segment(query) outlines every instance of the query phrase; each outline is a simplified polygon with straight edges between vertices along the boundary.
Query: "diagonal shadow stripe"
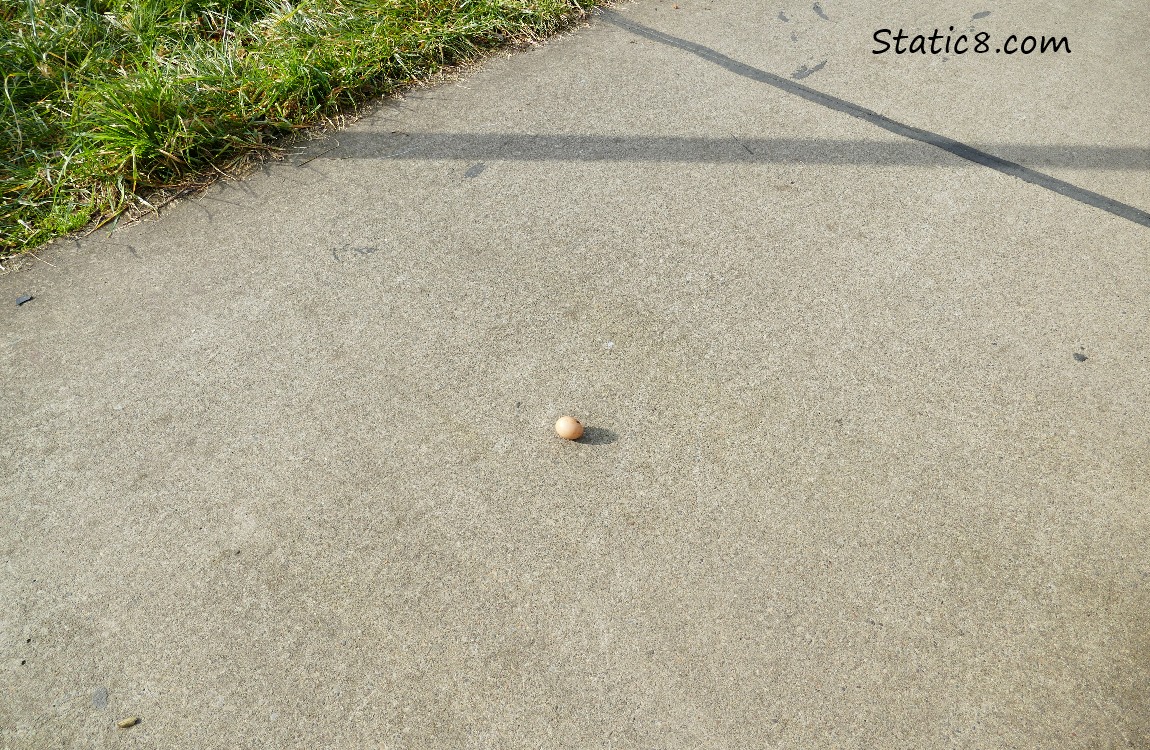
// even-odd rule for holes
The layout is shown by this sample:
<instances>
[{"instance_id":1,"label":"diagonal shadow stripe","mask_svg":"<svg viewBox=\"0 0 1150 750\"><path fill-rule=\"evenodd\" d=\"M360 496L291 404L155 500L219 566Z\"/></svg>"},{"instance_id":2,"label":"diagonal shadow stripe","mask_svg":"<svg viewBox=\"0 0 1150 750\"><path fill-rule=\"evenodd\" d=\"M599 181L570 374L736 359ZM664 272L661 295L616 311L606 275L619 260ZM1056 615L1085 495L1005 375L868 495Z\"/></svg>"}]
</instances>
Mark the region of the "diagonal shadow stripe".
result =
<instances>
[{"instance_id":1,"label":"diagonal shadow stripe","mask_svg":"<svg viewBox=\"0 0 1150 750\"><path fill-rule=\"evenodd\" d=\"M1150 227L1150 213L994 155L947 137L899 122L861 106L745 64L708 47L661 32L626 18L613 11L603 11L601 15L607 21L627 31L650 40L689 52L736 74L773 87L835 111L857 118L898 135L930 145L977 164L987 167L1144 226Z\"/></svg>"}]
</instances>

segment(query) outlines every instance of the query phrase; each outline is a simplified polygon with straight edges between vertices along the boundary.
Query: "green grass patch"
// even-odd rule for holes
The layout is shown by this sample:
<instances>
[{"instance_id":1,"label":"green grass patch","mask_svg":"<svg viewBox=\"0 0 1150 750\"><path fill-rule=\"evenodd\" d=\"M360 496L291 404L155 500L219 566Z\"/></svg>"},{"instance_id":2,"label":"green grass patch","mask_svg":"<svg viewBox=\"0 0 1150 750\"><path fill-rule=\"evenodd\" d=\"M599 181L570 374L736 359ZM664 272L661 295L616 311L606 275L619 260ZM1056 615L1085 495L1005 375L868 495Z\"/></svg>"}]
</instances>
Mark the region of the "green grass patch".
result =
<instances>
[{"instance_id":1,"label":"green grass patch","mask_svg":"<svg viewBox=\"0 0 1150 750\"><path fill-rule=\"evenodd\" d=\"M268 146L288 133L375 96L385 94L511 40L540 37L554 31L600 0L218 0L178 3L162 0L130 2L57 2L50 0L0 0L0 256L16 253L119 212L150 191L183 183L211 166Z\"/></svg>"}]
</instances>

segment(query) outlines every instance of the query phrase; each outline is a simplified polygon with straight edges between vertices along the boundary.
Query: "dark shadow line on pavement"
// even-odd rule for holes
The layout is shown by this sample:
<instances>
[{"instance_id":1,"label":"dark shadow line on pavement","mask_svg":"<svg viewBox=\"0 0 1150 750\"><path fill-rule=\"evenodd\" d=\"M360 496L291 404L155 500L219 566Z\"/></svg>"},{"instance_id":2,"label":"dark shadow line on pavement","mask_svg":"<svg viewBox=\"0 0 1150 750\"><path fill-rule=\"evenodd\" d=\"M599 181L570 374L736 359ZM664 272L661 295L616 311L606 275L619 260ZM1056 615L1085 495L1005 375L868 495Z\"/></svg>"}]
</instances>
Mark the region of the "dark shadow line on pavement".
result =
<instances>
[{"instance_id":1,"label":"dark shadow line on pavement","mask_svg":"<svg viewBox=\"0 0 1150 750\"><path fill-rule=\"evenodd\" d=\"M901 136L925 143L975 163L1014 177L1144 226L1150 227L1150 213L967 145L956 140L899 122L858 105L740 62L708 47L661 32L626 18L613 11L602 11L602 17L610 23L641 37L686 51L746 78L769 85L827 108L859 119Z\"/></svg>"},{"instance_id":2,"label":"dark shadow line on pavement","mask_svg":"<svg viewBox=\"0 0 1150 750\"><path fill-rule=\"evenodd\" d=\"M625 161L739 163L797 163L880 166L955 166L955 156L919 143L902 140L839 140L792 138L703 137L480 133L398 133L348 132L342 133L337 159L436 159L532 161ZM1150 149L1129 147L1002 145L993 147L1021 158L1049 166L1081 169L1150 171Z\"/></svg>"}]
</instances>

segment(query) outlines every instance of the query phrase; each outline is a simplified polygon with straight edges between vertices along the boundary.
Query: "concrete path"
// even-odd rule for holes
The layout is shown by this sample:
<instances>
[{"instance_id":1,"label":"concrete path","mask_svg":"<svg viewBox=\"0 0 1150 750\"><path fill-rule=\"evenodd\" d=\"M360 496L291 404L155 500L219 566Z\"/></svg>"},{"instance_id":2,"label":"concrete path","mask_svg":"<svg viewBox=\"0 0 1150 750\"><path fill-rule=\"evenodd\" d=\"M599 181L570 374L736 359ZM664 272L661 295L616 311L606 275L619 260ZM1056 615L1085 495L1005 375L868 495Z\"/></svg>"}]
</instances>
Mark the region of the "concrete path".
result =
<instances>
[{"instance_id":1,"label":"concrete path","mask_svg":"<svg viewBox=\"0 0 1150 750\"><path fill-rule=\"evenodd\" d=\"M1150 748L1150 224L1150 81L1145 3L763 3L642 0L530 52L491 60L458 83L420 91L245 181L225 183L145 224L50 248L33 268L0 277L0 560L0 748ZM872 55L877 28L1067 35L1070 55ZM564 412L589 420L587 440L559 442L550 426Z\"/></svg>"}]
</instances>

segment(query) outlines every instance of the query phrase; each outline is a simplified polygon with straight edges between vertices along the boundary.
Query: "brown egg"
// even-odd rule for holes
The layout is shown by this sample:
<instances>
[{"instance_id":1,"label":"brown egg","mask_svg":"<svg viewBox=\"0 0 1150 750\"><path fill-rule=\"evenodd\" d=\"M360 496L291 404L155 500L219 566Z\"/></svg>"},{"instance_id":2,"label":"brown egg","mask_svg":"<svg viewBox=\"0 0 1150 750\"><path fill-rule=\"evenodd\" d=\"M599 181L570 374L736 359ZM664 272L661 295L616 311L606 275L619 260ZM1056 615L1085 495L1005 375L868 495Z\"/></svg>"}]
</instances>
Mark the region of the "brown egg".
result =
<instances>
[{"instance_id":1,"label":"brown egg","mask_svg":"<svg viewBox=\"0 0 1150 750\"><path fill-rule=\"evenodd\" d=\"M555 423L555 430L559 437L568 440L578 440L584 433L584 428L581 422L573 416L563 416Z\"/></svg>"}]
</instances>

